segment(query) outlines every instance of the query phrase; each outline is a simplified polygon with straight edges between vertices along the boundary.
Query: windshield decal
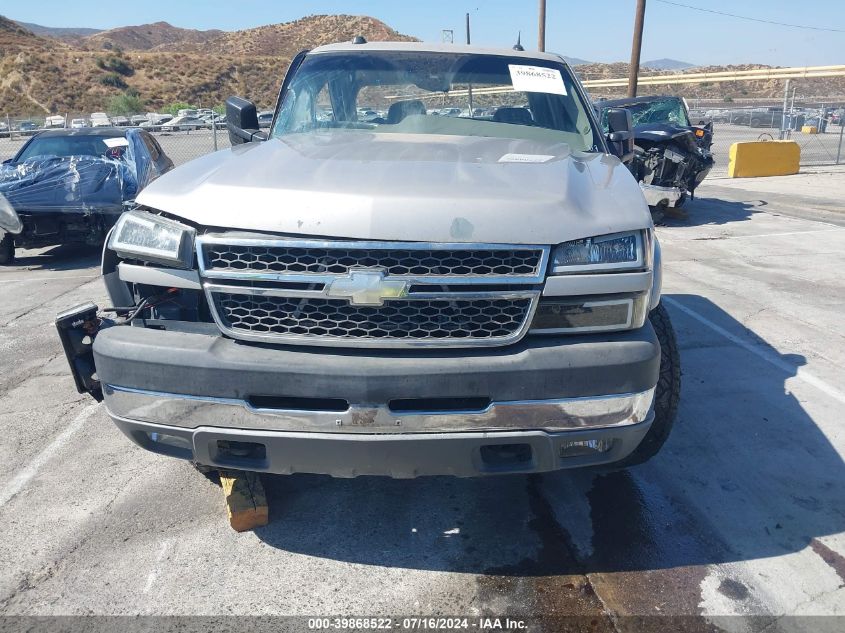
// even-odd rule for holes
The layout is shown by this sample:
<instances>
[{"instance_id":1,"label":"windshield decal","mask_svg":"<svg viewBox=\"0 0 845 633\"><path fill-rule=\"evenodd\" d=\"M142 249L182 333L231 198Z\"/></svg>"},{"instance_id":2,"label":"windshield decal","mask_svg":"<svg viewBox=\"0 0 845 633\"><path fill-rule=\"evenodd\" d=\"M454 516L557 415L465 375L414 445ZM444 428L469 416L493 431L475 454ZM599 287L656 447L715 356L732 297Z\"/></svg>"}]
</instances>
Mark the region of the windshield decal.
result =
<instances>
[{"instance_id":1,"label":"windshield decal","mask_svg":"<svg viewBox=\"0 0 845 633\"><path fill-rule=\"evenodd\" d=\"M560 71L555 69L533 66L508 64L514 91L523 92L535 92L553 94L568 95Z\"/></svg>"}]
</instances>

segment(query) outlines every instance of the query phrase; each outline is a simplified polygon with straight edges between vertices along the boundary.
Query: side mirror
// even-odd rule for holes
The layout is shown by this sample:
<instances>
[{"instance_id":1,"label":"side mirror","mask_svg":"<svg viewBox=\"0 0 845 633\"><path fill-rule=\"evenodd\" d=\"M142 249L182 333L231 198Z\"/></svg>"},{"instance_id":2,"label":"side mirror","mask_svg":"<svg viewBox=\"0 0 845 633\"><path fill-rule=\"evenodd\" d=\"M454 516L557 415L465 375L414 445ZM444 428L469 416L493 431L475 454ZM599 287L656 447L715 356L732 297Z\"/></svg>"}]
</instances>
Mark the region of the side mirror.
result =
<instances>
[{"instance_id":1,"label":"side mirror","mask_svg":"<svg viewBox=\"0 0 845 633\"><path fill-rule=\"evenodd\" d=\"M612 153L618 157L624 163L630 162L633 158L634 154L634 138L632 130L633 126L630 110L618 108L608 108L606 118L607 122L608 132L606 136Z\"/></svg>"},{"instance_id":2,"label":"side mirror","mask_svg":"<svg viewBox=\"0 0 845 633\"><path fill-rule=\"evenodd\" d=\"M256 106L252 102L234 95L226 101L226 124L231 145L236 145L256 141L262 141L268 138L267 133L259 129Z\"/></svg>"}]
</instances>

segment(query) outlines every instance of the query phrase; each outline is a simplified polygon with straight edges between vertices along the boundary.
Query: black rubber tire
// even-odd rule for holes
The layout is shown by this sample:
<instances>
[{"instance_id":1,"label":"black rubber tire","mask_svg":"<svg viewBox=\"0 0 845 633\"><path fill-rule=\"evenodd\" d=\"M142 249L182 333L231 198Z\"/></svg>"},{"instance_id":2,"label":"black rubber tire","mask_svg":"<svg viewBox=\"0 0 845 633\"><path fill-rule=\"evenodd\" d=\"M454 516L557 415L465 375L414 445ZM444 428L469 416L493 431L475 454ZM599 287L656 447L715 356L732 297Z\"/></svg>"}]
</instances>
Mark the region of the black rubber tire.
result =
<instances>
[{"instance_id":1,"label":"black rubber tire","mask_svg":"<svg viewBox=\"0 0 845 633\"><path fill-rule=\"evenodd\" d=\"M11 235L6 234L0 241L0 265L10 265L14 263L15 257L15 251L14 242Z\"/></svg>"},{"instance_id":2,"label":"black rubber tire","mask_svg":"<svg viewBox=\"0 0 845 633\"><path fill-rule=\"evenodd\" d=\"M649 319L655 331L661 347L661 359L658 383L656 387L654 407L655 418L649 431L639 446L626 458L609 466L614 469L623 468L644 463L657 454L667 439L673 426L679 402L681 390L681 371L680 356L674 331L668 313L661 303L660 305L649 313Z\"/></svg>"}]
</instances>

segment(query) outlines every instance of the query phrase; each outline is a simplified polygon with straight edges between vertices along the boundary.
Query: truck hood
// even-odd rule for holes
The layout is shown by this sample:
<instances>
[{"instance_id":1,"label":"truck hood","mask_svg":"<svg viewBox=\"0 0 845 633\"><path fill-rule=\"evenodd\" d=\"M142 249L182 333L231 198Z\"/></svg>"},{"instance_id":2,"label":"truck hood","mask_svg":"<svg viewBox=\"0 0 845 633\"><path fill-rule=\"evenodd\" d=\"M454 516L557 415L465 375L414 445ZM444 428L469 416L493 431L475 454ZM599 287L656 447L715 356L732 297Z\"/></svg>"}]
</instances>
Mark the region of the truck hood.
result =
<instances>
[{"instance_id":1,"label":"truck hood","mask_svg":"<svg viewBox=\"0 0 845 633\"><path fill-rule=\"evenodd\" d=\"M641 193L630 173L615 157L598 153L571 152L566 144L496 138L372 133L357 131L297 135L239 146L201 157L160 177L139 195L136 202L203 226L304 236L376 240L547 244L651 226L651 218Z\"/></svg>"}]
</instances>

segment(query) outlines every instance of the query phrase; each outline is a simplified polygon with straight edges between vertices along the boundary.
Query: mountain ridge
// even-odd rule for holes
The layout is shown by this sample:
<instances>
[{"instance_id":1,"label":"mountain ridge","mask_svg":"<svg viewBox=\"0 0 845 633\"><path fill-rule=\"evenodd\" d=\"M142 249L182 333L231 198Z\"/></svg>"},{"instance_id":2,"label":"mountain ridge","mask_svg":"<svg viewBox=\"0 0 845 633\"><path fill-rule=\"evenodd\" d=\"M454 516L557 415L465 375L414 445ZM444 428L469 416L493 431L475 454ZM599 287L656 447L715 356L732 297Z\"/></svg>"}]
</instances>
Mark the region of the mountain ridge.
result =
<instances>
[{"instance_id":1,"label":"mountain ridge","mask_svg":"<svg viewBox=\"0 0 845 633\"><path fill-rule=\"evenodd\" d=\"M349 41L357 34L371 40L416 41L414 37L397 32L384 22L370 16L312 15L294 21L231 32L183 29L164 22L106 30L78 38L39 35L0 15L0 116L31 116L70 112L87 113L107 109L112 100L128 91L139 94L145 109L161 109L178 101L210 106L222 104L227 97L237 93L253 100L261 107L271 107L290 61L299 50L337 41ZM672 94L705 99L775 98L782 95L784 85L778 80L758 80L733 84L685 84L639 88L642 94ZM601 64L570 57L576 73L583 79L628 77L628 63ZM845 95L845 78L801 79L800 88L808 95ZM764 65L700 67L695 71L766 68ZM591 89L593 96L620 96L625 91L618 89ZM646 74L678 72L644 69Z\"/></svg>"},{"instance_id":2,"label":"mountain ridge","mask_svg":"<svg viewBox=\"0 0 845 633\"><path fill-rule=\"evenodd\" d=\"M687 62L669 58L661 58L658 59L641 62L641 67L648 68L655 70L667 70L682 71L694 68L698 65Z\"/></svg>"}]
</instances>

